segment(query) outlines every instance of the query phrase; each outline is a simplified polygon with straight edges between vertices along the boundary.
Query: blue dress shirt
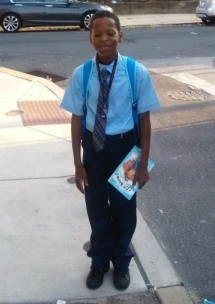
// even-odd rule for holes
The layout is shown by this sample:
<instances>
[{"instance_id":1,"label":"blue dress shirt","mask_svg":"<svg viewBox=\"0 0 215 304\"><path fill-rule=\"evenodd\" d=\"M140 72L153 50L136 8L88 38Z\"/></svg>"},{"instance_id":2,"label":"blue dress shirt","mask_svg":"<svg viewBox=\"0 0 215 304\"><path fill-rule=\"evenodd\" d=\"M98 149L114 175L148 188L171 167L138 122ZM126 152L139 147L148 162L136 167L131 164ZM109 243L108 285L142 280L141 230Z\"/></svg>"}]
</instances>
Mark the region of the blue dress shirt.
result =
<instances>
[{"instance_id":1,"label":"blue dress shirt","mask_svg":"<svg viewBox=\"0 0 215 304\"><path fill-rule=\"evenodd\" d=\"M106 134L109 135L124 133L132 129L134 125L132 114L132 103L130 90L126 73L126 57L119 54L115 73L108 99L108 113L106 125ZM138 112L141 113L146 112L160 107L160 105L149 74L145 67L137 62L136 89ZM84 96L82 66L78 66L73 72L66 90L60 107L78 116L83 116ZM100 87L95 57L94 56L92 73L89 82L87 97L87 106L86 128L91 131L93 131ZM106 68L111 74L114 62L107 66L100 64L100 69Z\"/></svg>"}]
</instances>

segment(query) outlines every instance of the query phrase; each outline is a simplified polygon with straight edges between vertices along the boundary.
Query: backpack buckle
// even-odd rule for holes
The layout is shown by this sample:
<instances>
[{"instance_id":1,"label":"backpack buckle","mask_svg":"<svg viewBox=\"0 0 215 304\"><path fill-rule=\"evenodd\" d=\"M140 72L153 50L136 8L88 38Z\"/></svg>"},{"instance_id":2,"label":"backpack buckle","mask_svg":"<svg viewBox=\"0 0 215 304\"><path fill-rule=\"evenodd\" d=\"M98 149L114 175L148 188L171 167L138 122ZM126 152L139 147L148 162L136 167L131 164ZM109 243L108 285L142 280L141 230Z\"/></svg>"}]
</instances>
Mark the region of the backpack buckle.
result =
<instances>
[{"instance_id":1,"label":"backpack buckle","mask_svg":"<svg viewBox=\"0 0 215 304\"><path fill-rule=\"evenodd\" d=\"M133 109L137 108L137 102L136 101L132 103L132 107Z\"/></svg>"}]
</instances>

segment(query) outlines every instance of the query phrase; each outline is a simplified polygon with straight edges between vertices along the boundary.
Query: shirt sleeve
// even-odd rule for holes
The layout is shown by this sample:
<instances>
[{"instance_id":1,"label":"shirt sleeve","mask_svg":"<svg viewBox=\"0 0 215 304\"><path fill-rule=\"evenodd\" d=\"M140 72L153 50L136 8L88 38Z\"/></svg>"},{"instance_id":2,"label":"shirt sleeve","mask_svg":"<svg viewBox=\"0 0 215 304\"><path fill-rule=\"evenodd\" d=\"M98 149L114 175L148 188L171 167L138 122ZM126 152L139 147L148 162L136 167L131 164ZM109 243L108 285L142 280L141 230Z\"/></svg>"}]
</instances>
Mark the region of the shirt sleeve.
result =
<instances>
[{"instance_id":1,"label":"shirt sleeve","mask_svg":"<svg viewBox=\"0 0 215 304\"><path fill-rule=\"evenodd\" d=\"M84 100L83 94L82 73L82 67L80 66L76 68L72 74L65 92L61 103L60 106L63 109L78 116L82 116L83 114Z\"/></svg>"},{"instance_id":2,"label":"shirt sleeve","mask_svg":"<svg viewBox=\"0 0 215 304\"><path fill-rule=\"evenodd\" d=\"M137 69L137 95L138 113L142 113L156 109L160 107L160 104L151 79L149 73L145 67L140 64L138 64Z\"/></svg>"}]
</instances>

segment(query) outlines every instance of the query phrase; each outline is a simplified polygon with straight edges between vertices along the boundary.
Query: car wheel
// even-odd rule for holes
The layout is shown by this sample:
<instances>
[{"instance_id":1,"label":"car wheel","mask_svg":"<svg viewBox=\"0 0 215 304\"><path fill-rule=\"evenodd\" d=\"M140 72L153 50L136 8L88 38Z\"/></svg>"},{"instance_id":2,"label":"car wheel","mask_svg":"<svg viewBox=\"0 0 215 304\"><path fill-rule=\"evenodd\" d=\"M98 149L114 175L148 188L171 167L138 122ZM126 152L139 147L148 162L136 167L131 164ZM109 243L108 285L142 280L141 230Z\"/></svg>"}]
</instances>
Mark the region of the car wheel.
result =
<instances>
[{"instance_id":1,"label":"car wheel","mask_svg":"<svg viewBox=\"0 0 215 304\"><path fill-rule=\"evenodd\" d=\"M21 26L21 21L19 17L15 14L11 13L7 13L9 14L4 15L1 20L1 25L4 31L10 33L17 32Z\"/></svg>"},{"instance_id":2,"label":"car wheel","mask_svg":"<svg viewBox=\"0 0 215 304\"><path fill-rule=\"evenodd\" d=\"M87 12L89 13L85 13L82 18L81 25L81 27L87 30L90 30L90 25L91 19L93 15L95 12Z\"/></svg>"},{"instance_id":3,"label":"car wheel","mask_svg":"<svg viewBox=\"0 0 215 304\"><path fill-rule=\"evenodd\" d=\"M211 25L214 23L209 19L204 19L203 17L202 22L206 25Z\"/></svg>"}]
</instances>

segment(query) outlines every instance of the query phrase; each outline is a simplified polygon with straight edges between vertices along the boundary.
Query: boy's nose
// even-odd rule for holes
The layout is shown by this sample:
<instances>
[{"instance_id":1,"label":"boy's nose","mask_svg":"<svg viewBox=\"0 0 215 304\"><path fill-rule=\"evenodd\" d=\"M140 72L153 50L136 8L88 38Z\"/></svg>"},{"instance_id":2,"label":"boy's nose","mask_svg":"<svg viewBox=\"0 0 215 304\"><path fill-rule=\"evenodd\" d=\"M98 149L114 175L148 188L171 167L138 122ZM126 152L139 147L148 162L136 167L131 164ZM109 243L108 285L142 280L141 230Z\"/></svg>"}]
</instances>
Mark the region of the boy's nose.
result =
<instances>
[{"instance_id":1,"label":"boy's nose","mask_svg":"<svg viewBox=\"0 0 215 304\"><path fill-rule=\"evenodd\" d=\"M108 36L105 34L101 36L101 40L104 41L108 39Z\"/></svg>"}]
</instances>

